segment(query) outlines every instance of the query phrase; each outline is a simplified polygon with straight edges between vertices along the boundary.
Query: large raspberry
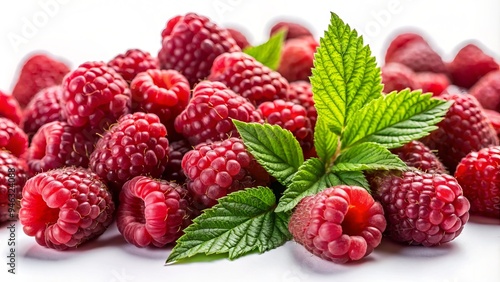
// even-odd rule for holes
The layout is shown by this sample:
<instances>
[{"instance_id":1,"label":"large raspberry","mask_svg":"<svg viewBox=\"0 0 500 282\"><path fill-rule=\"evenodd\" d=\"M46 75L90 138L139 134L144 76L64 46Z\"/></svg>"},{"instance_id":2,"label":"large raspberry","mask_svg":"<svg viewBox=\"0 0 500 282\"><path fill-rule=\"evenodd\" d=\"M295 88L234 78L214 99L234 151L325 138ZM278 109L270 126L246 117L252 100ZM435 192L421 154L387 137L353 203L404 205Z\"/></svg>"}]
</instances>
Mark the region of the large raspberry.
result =
<instances>
[{"instance_id":1,"label":"large raspberry","mask_svg":"<svg viewBox=\"0 0 500 282\"><path fill-rule=\"evenodd\" d=\"M469 201L463 195L462 188L453 176L445 174L432 174L419 171L408 171L403 173L395 172L384 172L372 178L371 185L374 192L374 197L379 200L384 208L387 225L386 233L392 240L406 244L430 246L439 245L453 240L460 234L469 218Z\"/></svg>"},{"instance_id":2,"label":"large raspberry","mask_svg":"<svg viewBox=\"0 0 500 282\"><path fill-rule=\"evenodd\" d=\"M83 168L67 167L41 173L29 179L24 186L19 217L25 233L29 236L34 236L38 245L60 250L77 247L81 244L97 237L103 233L112 222L115 206L110 193L106 186L97 175Z\"/></svg>"},{"instance_id":3,"label":"large raspberry","mask_svg":"<svg viewBox=\"0 0 500 282\"><path fill-rule=\"evenodd\" d=\"M239 136L238 132L233 124L232 119L239 120L245 122L261 122L262 118L253 105L246 99L235 93L219 82L203 81L197 85L193 91L193 96L188 105L175 120L175 127L176 131L182 134L193 146L203 142L224 140L230 136Z\"/></svg>"},{"instance_id":4,"label":"large raspberry","mask_svg":"<svg viewBox=\"0 0 500 282\"><path fill-rule=\"evenodd\" d=\"M186 139L179 139L181 140L174 141L169 143L169 148L168 161L165 167L165 170L161 178L169 181L173 181L182 185L186 182L186 177L182 168L182 160L185 154L193 148Z\"/></svg>"},{"instance_id":5,"label":"large raspberry","mask_svg":"<svg viewBox=\"0 0 500 282\"><path fill-rule=\"evenodd\" d=\"M307 112L307 115L311 121L312 127L314 129L316 123L317 117L317 112L313 98L312 87L310 83L306 81L296 81L290 83L290 86L288 94L288 98L289 100L306 108Z\"/></svg>"},{"instance_id":6,"label":"large raspberry","mask_svg":"<svg viewBox=\"0 0 500 282\"><path fill-rule=\"evenodd\" d=\"M309 81L309 77L311 76L311 70L313 66L314 55L319 44L313 37L307 36L309 37L303 37L291 39L285 42L282 52L278 71L282 76L290 82L301 80L305 81Z\"/></svg>"},{"instance_id":7,"label":"large raspberry","mask_svg":"<svg viewBox=\"0 0 500 282\"><path fill-rule=\"evenodd\" d=\"M21 109L18 102L17 101L12 95L7 93L0 90L0 117L8 118L17 124L20 124L21 119L22 115Z\"/></svg>"},{"instance_id":8,"label":"large raspberry","mask_svg":"<svg viewBox=\"0 0 500 282\"><path fill-rule=\"evenodd\" d=\"M181 161L182 168L187 177L187 186L195 201L196 208L200 210L215 205L218 199L234 191L240 190L244 188L260 186L267 186L270 182L270 176L246 149L241 139L233 137L224 140L211 143L203 143L198 145L192 150L186 153Z\"/></svg>"},{"instance_id":9,"label":"large raspberry","mask_svg":"<svg viewBox=\"0 0 500 282\"><path fill-rule=\"evenodd\" d=\"M0 117L0 149L9 150L14 156L24 158L28 148L28 137L24 131L15 123L9 119Z\"/></svg>"},{"instance_id":10,"label":"large raspberry","mask_svg":"<svg viewBox=\"0 0 500 282\"><path fill-rule=\"evenodd\" d=\"M463 158L457 167L455 174L456 179L463 189L464 196L470 201L470 213L496 218L500 218L500 146L493 146L495 147L484 148L476 152L472 152Z\"/></svg>"},{"instance_id":11,"label":"large raspberry","mask_svg":"<svg viewBox=\"0 0 500 282\"><path fill-rule=\"evenodd\" d=\"M393 62L385 64L381 69L382 83L384 84L383 93L389 93L393 91L399 91L408 88L412 89L412 90L420 88L420 84L416 81L416 76L414 71L408 67L402 64Z\"/></svg>"},{"instance_id":12,"label":"large raspberry","mask_svg":"<svg viewBox=\"0 0 500 282\"><path fill-rule=\"evenodd\" d=\"M236 93L246 98L256 105L266 101L272 101L276 99L287 99L287 93L289 86L288 81L277 72L270 69L259 62L252 57L242 52L235 52L231 53L225 53L217 57L214 62L208 79L212 81L220 81Z\"/></svg>"},{"instance_id":13,"label":"large raspberry","mask_svg":"<svg viewBox=\"0 0 500 282\"><path fill-rule=\"evenodd\" d=\"M445 167L433 152L426 146L422 142L414 140L399 148L393 149L392 148L391 152L397 155L404 162L409 166L413 167L425 172L432 173L445 173L446 171Z\"/></svg>"},{"instance_id":14,"label":"large raspberry","mask_svg":"<svg viewBox=\"0 0 500 282\"><path fill-rule=\"evenodd\" d=\"M192 86L204 79L209 75L212 64L216 57L221 54L227 52L241 51L240 48L227 30L219 26L206 17L193 13L188 13L183 16L180 15L173 18L168 21L165 28L162 32L162 47L158 54L159 63L162 69L173 69L178 71L186 77Z\"/></svg>"},{"instance_id":15,"label":"large raspberry","mask_svg":"<svg viewBox=\"0 0 500 282\"><path fill-rule=\"evenodd\" d=\"M474 96L479 102L483 108L488 109L495 110L500 112L500 70L490 72L481 78L470 90L470 94Z\"/></svg>"},{"instance_id":16,"label":"large raspberry","mask_svg":"<svg viewBox=\"0 0 500 282\"><path fill-rule=\"evenodd\" d=\"M158 69L158 62L157 58L152 57L150 53L139 49L128 49L124 54L120 54L115 57L108 62L108 66L112 68L119 74L129 83L134 79L136 75L147 70L152 69Z\"/></svg>"},{"instance_id":17,"label":"large raspberry","mask_svg":"<svg viewBox=\"0 0 500 282\"><path fill-rule=\"evenodd\" d=\"M277 22L273 24L270 30L270 36L272 36L277 32L281 30L285 30L286 31L286 35L285 40L288 40L301 37L313 37L313 35L309 28L305 26L305 23L299 22L297 21L283 20Z\"/></svg>"},{"instance_id":18,"label":"large raspberry","mask_svg":"<svg viewBox=\"0 0 500 282\"><path fill-rule=\"evenodd\" d=\"M19 204L22 194L22 190L28 178L26 164L24 160L18 158L9 152L4 150L0 150L0 223L11 220L16 220L18 215L17 214Z\"/></svg>"},{"instance_id":19,"label":"large raspberry","mask_svg":"<svg viewBox=\"0 0 500 282\"><path fill-rule=\"evenodd\" d=\"M288 227L295 241L303 245L310 252L324 259L339 263L344 263L350 261L359 260L368 255L380 244L386 225L383 209L363 187L340 185L324 190L315 195L302 199L293 212Z\"/></svg>"},{"instance_id":20,"label":"large raspberry","mask_svg":"<svg viewBox=\"0 0 500 282\"><path fill-rule=\"evenodd\" d=\"M120 204L117 211L117 227L120 232L128 242L138 247L144 247L149 246L162 247L173 242L180 237L183 233L184 228L188 226L191 222L193 214L189 205L190 201L188 192L186 189L175 183L164 180L153 179L145 176L137 176L124 184L120 194Z\"/></svg>"}]
</instances>

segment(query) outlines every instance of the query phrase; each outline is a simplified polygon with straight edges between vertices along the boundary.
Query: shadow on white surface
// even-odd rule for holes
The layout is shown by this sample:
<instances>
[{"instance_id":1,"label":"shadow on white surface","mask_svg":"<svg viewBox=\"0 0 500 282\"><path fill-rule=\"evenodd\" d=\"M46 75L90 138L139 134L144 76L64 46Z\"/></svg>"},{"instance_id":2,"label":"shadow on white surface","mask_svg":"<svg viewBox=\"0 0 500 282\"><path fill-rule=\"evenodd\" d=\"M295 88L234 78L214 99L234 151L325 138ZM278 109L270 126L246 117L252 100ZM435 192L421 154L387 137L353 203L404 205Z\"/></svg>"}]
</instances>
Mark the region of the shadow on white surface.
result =
<instances>
[{"instance_id":1,"label":"shadow on white surface","mask_svg":"<svg viewBox=\"0 0 500 282\"><path fill-rule=\"evenodd\" d=\"M472 215L471 215L469 219L469 222L488 225L500 225L500 219L491 218L482 216Z\"/></svg>"},{"instance_id":2,"label":"shadow on white surface","mask_svg":"<svg viewBox=\"0 0 500 282\"><path fill-rule=\"evenodd\" d=\"M459 246L452 241L438 246L429 247L412 245L405 245L394 242L389 239L384 238L381 244L377 247L376 251L379 253L387 253L391 255L396 254L400 256L411 258L432 258L445 256L450 255L459 251Z\"/></svg>"},{"instance_id":3,"label":"shadow on white surface","mask_svg":"<svg viewBox=\"0 0 500 282\"><path fill-rule=\"evenodd\" d=\"M122 247L122 250L126 252L131 255L142 258L148 259L155 260L155 261L160 259L166 260L171 251L172 247L157 248L153 247L140 248L135 246L136 245L128 244L128 243Z\"/></svg>"}]
</instances>

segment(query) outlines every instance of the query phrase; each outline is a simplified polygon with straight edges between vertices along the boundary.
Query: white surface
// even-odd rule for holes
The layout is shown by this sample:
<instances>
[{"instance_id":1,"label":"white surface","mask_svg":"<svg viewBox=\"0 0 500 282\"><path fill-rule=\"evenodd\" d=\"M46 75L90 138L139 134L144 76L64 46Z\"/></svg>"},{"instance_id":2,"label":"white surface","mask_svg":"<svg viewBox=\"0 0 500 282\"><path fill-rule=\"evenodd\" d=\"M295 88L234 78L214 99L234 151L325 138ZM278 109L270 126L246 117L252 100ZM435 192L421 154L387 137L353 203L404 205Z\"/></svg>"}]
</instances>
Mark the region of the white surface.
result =
<instances>
[{"instance_id":1,"label":"white surface","mask_svg":"<svg viewBox=\"0 0 500 282\"><path fill-rule=\"evenodd\" d=\"M262 42L267 38L270 25L277 17L292 18L307 22L316 35L320 36L327 27L331 11L336 12L345 21L364 35L374 54L380 58L389 39L401 28L409 26L425 32L426 36L445 59L451 59L465 40L480 40L483 46L500 56L500 2L496 0L470 1L393 0L373 1L298 1L294 3L285 0L275 1L211 0L205 1L76 1L39 0L35 1L0 1L0 89L10 92L19 62L30 52L44 50L67 60L73 68L85 61L96 60L106 61L130 48L141 48L156 55L160 47L160 34L167 20L178 14L194 11L205 15L225 26L242 27L254 44ZM291 282L310 281L410 281L440 282L500 281L500 220L489 220L474 218L455 241L437 248L405 247L385 241L367 258L355 264L337 265L317 259L293 242L261 255L251 255L231 262L224 259L209 262L164 266L169 249L139 249L125 243L114 226L97 240L73 251L59 252L42 248L36 244L33 238L24 235L20 224L16 222L16 275L7 273L8 235L7 224L0 225L0 281L87 281L120 282L151 281L281 281Z\"/></svg>"}]
</instances>

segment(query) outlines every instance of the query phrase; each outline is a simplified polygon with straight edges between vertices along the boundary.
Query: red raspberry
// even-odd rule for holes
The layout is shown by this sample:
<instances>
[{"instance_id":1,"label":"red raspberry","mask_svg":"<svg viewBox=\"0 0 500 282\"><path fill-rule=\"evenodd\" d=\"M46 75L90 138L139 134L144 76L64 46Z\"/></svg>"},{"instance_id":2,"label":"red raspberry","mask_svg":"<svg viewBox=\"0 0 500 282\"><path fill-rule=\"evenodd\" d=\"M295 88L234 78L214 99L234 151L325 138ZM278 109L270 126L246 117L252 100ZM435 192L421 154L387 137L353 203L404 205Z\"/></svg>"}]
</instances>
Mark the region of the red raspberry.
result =
<instances>
[{"instance_id":1,"label":"red raspberry","mask_svg":"<svg viewBox=\"0 0 500 282\"><path fill-rule=\"evenodd\" d=\"M174 141L169 143L169 150L168 161L165 167L165 170L161 178L169 181L173 181L180 184L184 184L186 180L186 177L182 168L182 160L185 154L193 148L186 139L179 139L181 140Z\"/></svg>"},{"instance_id":2,"label":"red raspberry","mask_svg":"<svg viewBox=\"0 0 500 282\"><path fill-rule=\"evenodd\" d=\"M470 90L470 94L474 96L485 109L489 109L493 110L500 111L500 70L490 72L481 78Z\"/></svg>"},{"instance_id":3,"label":"red raspberry","mask_svg":"<svg viewBox=\"0 0 500 282\"><path fill-rule=\"evenodd\" d=\"M136 75L147 70L152 69L159 69L157 58L152 57L150 53L139 49L128 49L124 54L120 54L115 57L109 61L107 65L115 70L119 74L129 83L133 80Z\"/></svg>"},{"instance_id":4,"label":"red raspberry","mask_svg":"<svg viewBox=\"0 0 500 282\"><path fill-rule=\"evenodd\" d=\"M103 233L112 222L115 208L110 192L98 176L84 168L72 167L66 167L41 173L29 179L24 186L19 217L25 233L29 236L34 236L38 244L49 248L61 250L77 247L81 244L96 238Z\"/></svg>"},{"instance_id":5,"label":"red raspberry","mask_svg":"<svg viewBox=\"0 0 500 282\"><path fill-rule=\"evenodd\" d=\"M277 72L270 69L259 62L252 57L242 52L234 52L232 53L225 53L217 57L213 63L208 79L212 81L219 81L225 84L229 88L235 92L251 101L255 106L266 101L271 101L277 99L287 99L287 93L289 86L288 81Z\"/></svg>"},{"instance_id":6,"label":"red raspberry","mask_svg":"<svg viewBox=\"0 0 500 282\"><path fill-rule=\"evenodd\" d=\"M188 105L175 120L175 127L176 131L182 134L193 146L203 142L224 140L230 136L237 137L239 135L232 121L234 119L246 122L261 122L262 118L253 105L246 99L235 93L219 82L203 81L197 85L193 91L193 96Z\"/></svg>"},{"instance_id":7,"label":"red raspberry","mask_svg":"<svg viewBox=\"0 0 500 282\"><path fill-rule=\"evenodd\" d=\"M22 194L22 190L28 178L26 164L24 160L18 158L9 152L4 150L0 150L0 223L17 219L17 212Z\"/></svg>"},{"instance_id":8,"label":"red raspberry","mask_svg":"<svg viewBox=\"0 0 500 282\"><path fill-rule=\"evenodd\" d=\"M306 81L296 81L290 83L290 87L289 89L288 96L289 100L306 108L307 113L307 117L311 120L312 128L314 129L316 123L317 117L317 113L314 102L313 97L312 88L310 83Z\"/></svg>"},{"instance_id":9,"label":"red raspberry","mask_svg":"<svg viewBox=\"0 0 500 282\"><path fill-rule=\"evenodd\" d=\"M324 190L315 195L302 199L293 212L288 227L295 241L301 244L310 252L324 259L339 263L344 263L350 261L359 260L368 255L380 244L386 225L382 206L363 188L355 186L338 185Z\"/></svg>"},{"instance_id":10,"label":"red raspberry","mask_svg":"<svg viewBox=\"0 0 500 282\"><path fill-rule=\"evenodd\" d=\"M493 127L498 137L500 138L500 113L494 110L483 109L484 114L485 114Z\"/></svg>"},{"instance_id":11,"label":"red raspberry","mask_svg":"<svg viewBox=\"0 0 500 282\"><path fill-rule=\"evenodd\" d=\"M485 147L499 144L499 140L491 124L483 112L481 107L477 101L473 96L466 94L442 94L439 98L448 101L453 101L453 103L442 121L437 124L438 128L432 132L427 136L420 140L428 147L432 150L437 150L437 155L450 173L453 174L457 165L463 157L472 151L477 151Z\"/></svg>"},{"instance_id":12,"label":"red raspberry","mask_svg":"<svg viewBox=\"0 0 500 282\"><path fill-rule=\"evenodd\" d=\"M391 152L397 155L407 165L428 173L445 173L446 171L445 167L433 152L426 146L422 142L414 140L399 148L393 149L392 148Z\"/></svg>"},{"instance_id":13,"label":"red raspberry","mask_svg":"<svg viewBox=\"0 0 500 282\"><path fill-rule=\"evenodd\" d=\"M13 96L17 99L21 107L25 107L29 102L33 96L41 90L47 87L61 84L64 77L70 70L70 69L66 63L47 54L33 54L28 57L21 68L19 76L12 92Z\"/></svg>"},{"instance_id":14,"label":"red raspberry","mask_svg":"<svg viewBox=\"0 0 500 282\"><path fill-rule=\"evenodd\" d=\"M0 117L8 118L12 121L17 124L21 124L20 123L22 117L22 114L21 109L18 102L17 101L12 95L7 93L0 90Z\"/></svg>"},{"instance_id":15,"label":"red raspberry","mask_svg":"<svg viewBox=\"0 0 500 282\"><path fill-rule=\"evenodd\" d=\"M389 93L393 91L400 91L406 88L409 88L413 90L421 88L419 83L417 82L415 72L411 69L405 65L398 63L388 63L381 68L382 83L384 84L383 93Z\"/></svg>"},{"instance_id":16,"label":"red raspberry","mask_svg":"<svg viewBox=\"0 0 500 282\"><path fill-rule=\"evenodd\" d=\"M387 225L386 234L394 241L412 245L435 246L451 241L460 234L469 217L470 202L463 195L462 189L454 177L446 174L432 174L419 171L408 171L401 174L390 172L381 174L373 178L371 183L375 198L380 201L384 209Z\"/></svg>"},{"instance_id":17,"label":"red raspberry","mask_svg":"<svg viewBox=\"0 0 500 282\"><path fill-rule=\"evenodd\" d=\"M175 183L162 180L153 179L145 176L137 176L124 184L120 196L120 204L117 211L117 226L119 231L129 243L139 247L153 246L158 247L162 247L177 240L183 233L184 228L191 224L192 214L189 205L189 199L187 190Z\"/></svg>"},{"instance_id":18,"label":"red raspberry","mask_svg":"<svg viewBox=\"0 0 500 282\"><path fill-rule=\"evenodd\" d=\"M247 38L240 30L233 28L227 28L227 30L231 35L235 41L236 43L240 48L242 50L246 48L251 46Z\"/></svg>"},{"instance_id":19,"label":"red raspberry","mask_svg":"<svg viewBox=\"0 0 500 282\"><path fill-rule=\"evenodd\" d=\"M279 21L272 26L270 32L270 36L272 36L277 32L283 29L287 31L285 39L286 40L302 37L313 37L313 35L311 31L302 23L297 22L299 21Z\"/></svg>"},{"instance_id":20,"label":"red raspberry","mask_svg":"<svg viewBox=\"0 0 500 282\"><path fill-rule=\"evenodd\" d=\"M137 112L132 114L128 114L120 118L117 123L109 129L97 143L94 150L90 156L89 168L98 175L104 179L115 192L119 192L124 183L136 176L143 175L148 175L156 178L160 177L164 170L168 157L169 143L166 137L167 132L165 127L156 115Z\"/></svg>"},{"instance_id":21,"label":"red raspberry","mask_svg":"<svg viewBox=\"0 0 500 282\"><path fill-rule=\"evenodd\" d=\"M194 199L196 208L200 210L215 205L218 199L234 191L250 187L263 186L267 186L270 182L270 176L246 149L241 139L233 137L224 140L211 143L201 143L184 155L181 165L187 177L187 187Z\"/></svg>"},{"instance_id":22,"label":"red raspberry","mask_svg":"<svg viewBox=\"0 0 500 282\"><path fill-rule=\"evenodd\" d=\"M28 164L30 175L34 175L40 172L49 171L47 170L69 166L87 167L89 162L89 156L94 148L93 140L86 138L79 128L73 127L65 122L55 121L43 125L33 137L32 141L28 150Z\"/></svg>"},{"instance_id":23,"label":"red raspberry","mask_svg":"<svg viewBox=\"0 0 500 282\"><path fill-rule=\"evenodd\" d=\"M415 74L414 79L417 85L421 88L423 93L430 92L435 96L439 96L450 86L450 82L447 75L442 73L426 72L419 72Z\"/></svg>"},{"instance_id":24,"label":"red raspberry","mask_svg":"<svg viewBox=\"0 0 500 282\"><path fill-rule=\"evenodd\" d=\"M470 201L470 213L500 219L500 146L493 146L495 147L484 148L476 152L472 152L462 159L457 168L455 175L456 179L463 189L464 196Z\"/></svg>"},{"instance_id":25,"label":"red raspberry","mask_svg":"<svg viewBox=\"0 0 500 282\"><path fill-rule=\"evenodd\" d=\"M413 42L422 42L426 43L425 39L420 35L415 33L407 32L409 33L403 33L399 34L395 37L392 40L389 44L386 51L385 58L385 62L388 62L396 52L398 49L405 48L405 44L406 45Z\"/></svg>"},{"instance_id":26,"label":"red raspberry","mask_svg":"<svg viewBox=\"0 0 500 282\"><path fill-rule=\"evenodd\" d=\"M302 37L291 39L285 42L282 52L280 63L277 71L286 79L290 82L300 80L309 81L309 77L311 76L311 70L314 66L313 65L314 55L319 44L313 37L307 36L309 37Z\"/></svg>"},{"instance_id":27,"label":"red raspberry","mask_svg":"<svg viewBox=\"0 0 500 282\"><path fill-rule=\"evenodd\" d=\"M7 150L17 157L24 158L28 147L28 138L26 134L19 126L9 119L0 117L0 149Z\"/></svg>"},{"instance_id":28,"label":"red raspberry","mask_svg":"<svg viewBox=\"0 0 500 282\"><path fill-rule=\"evenodd\" d=\"M162 69L173 69L178 71L186 77L192 86L208 76L213 62L218 55L227 52L241 51L240 48L227 30L217 25L209 19L207 17L193 13L188 13L183 16L180 15L173 18L168 21L165 28L162 32L162 47L158 54L159 63Z\"/></svg>"},{"instance_id":29,"label":"red raspberry","mask_svg":"<svg viewBox=\"0 0 500 282\"><path fill-rule=\"evenodd\" d=\"M453 83L454 84L461 87L468 88L472 87L479 79L488 73L499 69L499 64L495 60L476 45L471 43L466 45L461 49L459 51L452 62L448 64L448 70Z\"/></svg>"}]
</instances>

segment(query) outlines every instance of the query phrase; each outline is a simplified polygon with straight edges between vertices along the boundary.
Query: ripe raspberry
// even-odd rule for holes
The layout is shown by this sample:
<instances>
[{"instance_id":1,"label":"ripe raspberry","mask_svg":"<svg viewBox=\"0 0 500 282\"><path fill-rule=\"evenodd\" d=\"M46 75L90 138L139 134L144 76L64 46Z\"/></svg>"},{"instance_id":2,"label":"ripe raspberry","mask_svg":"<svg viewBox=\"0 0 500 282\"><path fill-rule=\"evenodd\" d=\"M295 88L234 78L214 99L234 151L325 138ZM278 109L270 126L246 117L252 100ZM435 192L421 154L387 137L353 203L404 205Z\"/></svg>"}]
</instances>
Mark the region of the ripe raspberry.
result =
<instances>
[{"instance_id":1,"label":"ripe raspberry","mask_svg":"<svg viewBox=\"0 0 500 282\"><path fill-rule=\"evenodd\" d=\"M188 105L175 120L174 124L176 131L182 134L193 146L203 142L224 140L230 136L237 137L239 135L232 121L234 119L246 122L261 122L262 118L253 105L246 99L235 93L219 82L203 81L197 85L193 91L193 96Z\"/></svg>"},{"instance_id":2,"label":"ripe raspberry","mask_svg":"<svg viewBox=\"0 0 500 282\"><path fill-rule=\"evenodd\" d=\"M24 132L19 126L9 119L0 117L0 149L6 150L11 152L15 156L19 158L24 158L28 147L28 137Z\"/></svg>"},{"instance_id":3,"label":"ripe raspberry","mask_svg":"<svg viewBox=\"0 0 500 282\"><path fill-rule=\"evenodd\" d=\"M26 164L24 160L18 158L9 152L4 150L0 150L0 223L11 220L16 220L18 215L17 214L19 204L22 194L22 190L28 178Z\"/></svg>"},{"instance_id":4,"label":"ripe raspberry","mask_svg":"<svg viewBox=\"0 0 500 282\"><path fill-rule=\"evenodd\" d=\"M286 79L290 82L300 80L309 81L309 77L311 76L311 70L313 67L314 54L319 44L313 37L307 36L309 37L302 37L291 39L285 42L282 52L280 63L277 71Z\"/></svg>"},{"instance_id":5,"label":"ripe raspberry","mask_svg":"<svg viewBox=\"0 0 500 282\"><path fill-rule=\"evenodd\" d=\"M19 76L12 92L13 96L17 99L21 107L25 107L29 102L33 96L41 90L47 87L61 84L64 77L71 69L65 63L47 54L34 54L29 56L21 68Z\"/></svg>"},{"instance_id":6,"label":"ripe raspberry","mask_svg":"<svg viewBox=\"0 0 500 282\"><path fill-rule=\"evenodd\" d=\"M117 211L117 226L119 231L124 237L126 241L138 247L144 247L149 246L162 247L177 240L183 233L184 228L191 224L192 214L189 205L189 196L186 189L175 183L162 180L153 179L145 176L136 176L124 184L120 196L120 204Z\"/></svg>"},{"instance_id":7,"label":"ripe raspberry","mask_svg":"<svg viewBox=\"0 0 500 282\"><path fill-rule=\"evenodd\" d=\"M110 192L98 176L84 168L72 167L66 167L41 173L29 179L24 187L19 216L24 232L29 236L34 236L39 245L49 248L61 250L77 247L81 244L96 238L103 233L112 222L115 208Z\"/></svg>"},{"instance_id":8,"label":"ripe raspberry","mask_svg":"<svg viewBox=\"0 0 500 282\"><path fill-rule=\"evenodd\" d=\"M187 187L193 197L195 206L199 210L210 207L216 204L218 199L232 192L250 187L261 186L267 186L270 182L270 176L246 149L241 139L233 137L221 141L217 141L212 143L201 143L184 155L181 165L187 177Z\"/></svg>"},{"instance_id":9,"label":"ripe raspberry","mask_svg":"<svg viewBox=\"0 0 500 282\"><path fill-rule=\"evenodd\" d=\"M32 141L28 149L28 166L31 177L38 173L67 166L72 166L87 167L89 162L89 157L94 148L93 140L86 137L79 128L73 127L65 122L55 121L43 125L33 137Z\"/></svg>"},{"instance_id":10,"label":"ripe raspberry","mask_svg":"<svg viewBox=\"0 0 500 282\"><path fill-rule=\"evenodd\" d=\"M453 174L457 165L463 157L472 151L477 151L485 147L499 144L499 140L491 124L483 112L481 107L477 101L473 96L466 94L442 94L439 98L448 101L453 101L453 103L442 121L437 124L438 128L432 132L427 136L420 140L428 147L432 150L437 150L436 154L451 174Z\"/></svg>"},{"instance_id":11,"label":"ripe raspberry","mask_svg":"<svg viewBox=\"0 0 500 282\"><path fill-rule=\"evenodd\" d=\"M233 28L227 28L227 30L231 35L235 41L236 43L240 48L242 50L246 48L251 46L247 38L240 30Z\"/></svg>"},{"instance_id":12,"label":"ripe raspberry","mask_svg":"<svg viewBox=\"0 0 500 282\"><path fill-rule=\"evenodd\" d=\"M468 88L472 87L479 79L488 73L499 69L499 64L495 60L476 45L471 43L459 50L454 59L448 66L448 70L453 83L454 84L461 87Z\"/></svg>"},{"instance_id":13,"label":"ripe raspberry","mask_svg":"<svg viewBox=\"0 0 500 282\"><path fill-rule=\"evenodd\" d=\"M474 96L485 109L489 109L493 110L500 111L500 70L490 72L481 78L470 90L470 94Z\"/></svg>"},{"instance_id":14,"label":"ripe raspberry","mask_svg":"<svg viewBox=\"0 0 500 282\"><path fill-rule=\"evenodd\" d=\"M400 91L406 88L409 88L413 90L421 88L417 82L415 72L411 69L405 65L398 63L386 63L381 69L382 83L384 84L383 93L389 93L393 91Z\"/></svg>"},{"instance_id":15,"label":"ripe raspberry","mask_svg":"<svg viewBox=\"0 0 500 282\"><path fill-rule=\"evenodd\" d=\"M152 69L158 69L159 67L157 58L152 57L150 53L139 49L128 49L124 54L120 54L115 57L109 61L107 65L112 68L126 80L129 84L133 80L136 75L147 70Z\"/></svg>"},{"instance_id":16,"label":"ripe raspberry","mask_svg":"<svg viewBox=\"0 0 500 282\"><path fill-rule=\"evenodd\" d=\"M421 88L423 93L430 92L435 96L439 96L450 86L450 82L447 75L442 73L426 72L416 72L414 78L417 85Z\"/></svg>"},{"instance_id":17,"label":"ripe raspberry","mask_svg":"<svg viewBox=\"0 0 500 282\"><path fill-rule=\"evenodd\" d=\"M484 114L485 114L493 127L498 137L500 138L500 113L496 111L493 110L483 109Z\"/></svg>"},{"instance_id":18,"label":"ripe raspberry","mask_svg":"<svg viewBox=\"0 0 500 282\"><path fill-rule=\"evenodd\" d=\"M240 48L227 30L217 25L209 19L207 17L193 13L188 13L183 16L180 15L173 18L168 21L165 28L162 32L162 47L158 54L158 57L161 69L173 69L178 71L186 77L192 86L204 79L209 75L212 64L216 57L222 53L229 52L241 51Z\"/></svg>"},{"instance_id":19,"label":"ripe raspberry","mask_svg":"<svg viewBox=\"0 0 500 282\"><path fill-rule=\"evenodd\" d=\"M287 99L287 93L289 86L288 81L277 72L270 69L259 62L252 57L242 52L234 52L232 53L225 53L217 57L213 63L208 79L212 81L218 81L223 83L236 93L250 100L254 105L258 105L263 102L278 99Z\"/></svg>"},{"instance_id":20,"label":"ripe raspberry","mask_svg":"<svg viewBox=\"0 0 500 282\"><path fill-rule=\"evenodd\" d=\"M285 39L286 40L302 37L313 37L313 36L312 32L302 23L297 22L299 21L279 21L272 26L270 32L270 36L272 36L277 32L283 29L287 31Z\"/></svg>"},{"instance_id":21,"label":"ripe raspberry","mask_svg":"<svg viewBox=\"0 0 500 282\"><path fill-rule=\"evenodd\" d=\"M463 189L464 196L470 201L470 213L500 219L500 146L493 146L495 147L484 148L476 152L472 152L462 159L457 168L455 175L456 179Z\"/></svg>"},{"instance_id":22,"label":"ripe raspberry","mask_svg":"<svg viewBox=\"0 0 500 282\"><path fill-rule=\"evenodd\" d=\"M434 153L426 146L422 142L414 140L399 148L393 149L392 148L391 152L397 155L404 162L409 166L413 167L425 172L430 173L445 173L446 171L444 166Z\"/></svg>"},{"instance_id":23,"label":"ripe raspberry","mask_svg":"<svg viewBox=\"0 0 500 282\"><path fill-rule=\"evenodd\" d=\"M0 117L8 118L9 119L15 123L20 124L22 113L19 104L15 98L10 94L7 93L0 90Z\"/></svg>"},{"instance_id":24,"label":"ripe raspberry","mask_svg":"<svg viewBox=\"0 0 500 282\"><path fill-rule=\"evenodd\" d=\"M169 150L168 161L165 167L165 170L161 178L181 184L184 184L186 180L186 177L182 168L182 160L185 154L193 148L186 139L182 139L169 143Z\"/></svg>"},{"instance_id":25,"label":"ripe raspberry","mask_svg":"<svg viewBox=\"0 0 500 282\"><path fill-rule=\"evenodd\" d=\"M422 42L426 43L425 39L420 35L416 33L408 32L406 33L402 33L395 36L389 44L386 51L385 58L385 62L388 62L396 52L398 49L405 48L405 44L406 45L413 42Z\"/></svg>"},{"instance_id":26,"label":"ripe raspberry","mask_svg":"<svg viewBox=\"0 0 500 282\"><path fill-rule=\"evenodd\" d=\"M289 100L306 108L307 116L311 121L312 128L314 129L316 123L317 117L317 112L314 103L313 97L312 88L310 83L306 81L296 81L290 83L290 87L289 89L288 96Z\"/></svg>"},{"instance_id":27,"label":"ripe raspberry","mask_svg":"<svg viewBox=\"0 0 500 282\"><path fill-rule=\"evenodd\" d=\"M89 168L103 179L115 192L119 192L124 183L136 176L143 175L148 175L156 178L160 177L164 170L168 159L169 142L166 136L167 132L165 127L156 115L137 112L132 114L128 114L120 118L116 124L110 128L97 143L94 150L90 156Z\"/></svg>"},{"instance_id":28,"label":"ripe raspberry","mask_svg":"<svg viewBox=\"0 0 500 282\"><path fill-rule=\"evenodd\" d=\"M462 189L454 177L446 174L432 174L419 171L408 171L401 174L393 172L383 173L373 178L371 183L375 198L380 201L384 209L387 225L386 234L393 240L403 243L413 245L433 246L451 241L460 234L469 217L470 202L463 196Z\"/></svg>"},{"instance_id":29,"label":"ripe raspberry","mask_svg":"<svg viewBox=\"0 0 500 282\"><path fill-rule=\"evenodd\" d=\"M338 185L327 189L315 195L304 198L296 207L290 219L288 227L295 241L301 244L310 252L324 259L339 263L344 263L350 261L359 260L368 255L380 244L386 225L382 206L363 188L355 186Z\"/></svg>"}]
</instances>

